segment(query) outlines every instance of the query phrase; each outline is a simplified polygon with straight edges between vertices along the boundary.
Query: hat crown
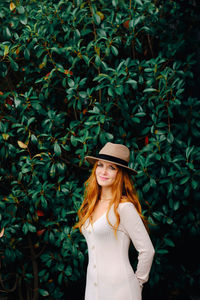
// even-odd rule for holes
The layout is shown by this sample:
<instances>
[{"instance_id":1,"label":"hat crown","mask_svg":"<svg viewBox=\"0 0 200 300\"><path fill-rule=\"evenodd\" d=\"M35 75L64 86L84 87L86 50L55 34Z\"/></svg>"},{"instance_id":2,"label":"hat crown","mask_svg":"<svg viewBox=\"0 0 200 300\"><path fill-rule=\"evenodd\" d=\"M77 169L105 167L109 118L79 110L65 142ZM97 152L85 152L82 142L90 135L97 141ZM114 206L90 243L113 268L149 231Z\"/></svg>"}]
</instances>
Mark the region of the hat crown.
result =
<instances>
[{"instance_id":1,"label":"hat crown","mask_svg":"<svg viewBox=\"0 0 200 300\"><path fill-rule=\"evenodd\" d=\"M120 144L116 144L109 142L107 143L106 143L104 147L100 150L99 154L107 155L112 156L125 161L128 163L130 158L130 152L128 148L124 145Z\"/></svg>"}]
</instances>

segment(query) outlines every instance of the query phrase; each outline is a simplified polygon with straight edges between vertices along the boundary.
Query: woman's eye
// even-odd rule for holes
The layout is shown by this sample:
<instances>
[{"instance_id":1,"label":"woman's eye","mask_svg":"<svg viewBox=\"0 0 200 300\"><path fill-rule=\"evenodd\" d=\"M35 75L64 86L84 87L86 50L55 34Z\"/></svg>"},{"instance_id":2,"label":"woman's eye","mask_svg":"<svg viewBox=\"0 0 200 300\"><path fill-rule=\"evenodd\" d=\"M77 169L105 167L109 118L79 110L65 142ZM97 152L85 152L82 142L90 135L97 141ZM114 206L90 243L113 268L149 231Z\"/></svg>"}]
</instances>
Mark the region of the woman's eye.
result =
<instances>
[{"instance_id":1,"label":"woman's eye","mask_svg":"<svg viewBox=\"0 0 200 300\"><path fill-rule=\"evenodd\" d=\"M111 170L115 170L117 169L113 166L112 165L108 166ZM103 164L99 163L98 162L97 167L103 167Z\"/></svg>"},{"instance_id":2,"label":"woman's eye","mask_svg":"<svg viewBox=\"0 0 200 300\"><path fill-rule=\"evenodd\" d=\"M109 167L113 170L116 170L116 168L112 166Z\"/></svg>"}]
</instances>

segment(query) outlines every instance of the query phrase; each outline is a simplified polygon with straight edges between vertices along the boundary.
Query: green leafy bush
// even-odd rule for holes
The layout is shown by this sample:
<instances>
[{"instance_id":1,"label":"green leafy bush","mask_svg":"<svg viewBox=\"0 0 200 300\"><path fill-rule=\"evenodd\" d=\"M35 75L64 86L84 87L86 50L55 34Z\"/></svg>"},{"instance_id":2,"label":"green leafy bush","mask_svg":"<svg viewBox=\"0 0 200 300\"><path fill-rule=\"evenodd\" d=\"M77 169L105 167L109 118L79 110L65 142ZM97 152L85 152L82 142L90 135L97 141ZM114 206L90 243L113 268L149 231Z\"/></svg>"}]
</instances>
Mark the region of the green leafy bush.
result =
<instances>
[{"instance_id":1,"label":"green leafy bush","mask_svg":"<svg viewBox=\"0 0 200 300\"><path fill-rule=\"evenodd\" d=\"M162 1L140 0L130 1L116 0L108 1L20 0L12 1L8 0L0 3L0 77L0 103L1 107L0 124L0 231L3 235L0 239L0 294L21 299L67 299L71 288L83 286L87 257L85 241L78 231L72 231L76 218L76 213L82 201L83 183L88 175L89 166L84 162L84 156L98 151L105 142L112 141L126 144L131 150L131 166L139 170L134 179L141 201L144 213L151 223L151 237L157 250L148 287L157 292L153 299L173 289L196 289L199 285L199 272L196 267L198 250L195 242L199 233L199 212L197 204L199 198L200 124L200 104L197 92L197 63L195 59L197 52L192 46L198 35L195 30L199 13L193 1ZM83 299L83 289L76 298Z\"/></svg>"}]
</instances>

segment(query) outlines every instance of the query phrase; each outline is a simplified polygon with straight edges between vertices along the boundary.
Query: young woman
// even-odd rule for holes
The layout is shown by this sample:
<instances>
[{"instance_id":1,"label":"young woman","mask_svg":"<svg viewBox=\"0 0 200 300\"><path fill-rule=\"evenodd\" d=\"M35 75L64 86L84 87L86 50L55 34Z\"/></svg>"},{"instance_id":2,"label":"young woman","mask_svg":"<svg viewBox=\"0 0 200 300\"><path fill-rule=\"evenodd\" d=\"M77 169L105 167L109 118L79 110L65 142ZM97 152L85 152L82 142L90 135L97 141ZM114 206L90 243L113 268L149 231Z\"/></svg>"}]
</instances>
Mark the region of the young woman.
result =
<instances>
[{"instance_id":1,"label":"young woman","mask_svg":"<svg viewBox=\"0 0 200 300\"><path fill-rule=\"evenodd\" d=\"M94 165L91 175L85 184L85 193L83 202L78 212L79 222L74 226L80 230L87 240L89 260L87 271L87 275L85 296L85 300L141 300L142 285L148 280L154 254L154 249L147 231L147 225L145 220L141 213L141 207L129 173L136 171L128 167L130 152L126 146L119 144L107 143L101 150L96 157L86 156L87 161ZM130 264L128 253L130 242L131 240L138 253L137 270L134 272Z\"/></svg>"}]
</instances>

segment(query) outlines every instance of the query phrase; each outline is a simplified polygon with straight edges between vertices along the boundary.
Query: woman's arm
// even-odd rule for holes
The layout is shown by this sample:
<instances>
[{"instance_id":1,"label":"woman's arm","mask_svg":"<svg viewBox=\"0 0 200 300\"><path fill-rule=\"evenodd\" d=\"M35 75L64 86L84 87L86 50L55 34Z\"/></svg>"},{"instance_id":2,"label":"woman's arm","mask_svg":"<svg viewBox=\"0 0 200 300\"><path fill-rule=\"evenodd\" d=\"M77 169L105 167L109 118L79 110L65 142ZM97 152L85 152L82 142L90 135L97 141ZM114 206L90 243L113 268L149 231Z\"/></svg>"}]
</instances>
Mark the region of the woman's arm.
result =
<instances>
[{"instance_id":1,"label":"woman's arm","mask_svg":"<svg viewBox=\"0 0 200 300\"><path fill-rule=\"evenodd\" d=\"M137 268L135 273L138 279L141 286L148 281L150 271L155 251L147 231L140 216L139 215L134 205L130 201L125 203L121 203L119 207L120 220L120 224L124 229L130 237L134 246L138 252L138 261Z\"/></svg>"}]
</instances>

